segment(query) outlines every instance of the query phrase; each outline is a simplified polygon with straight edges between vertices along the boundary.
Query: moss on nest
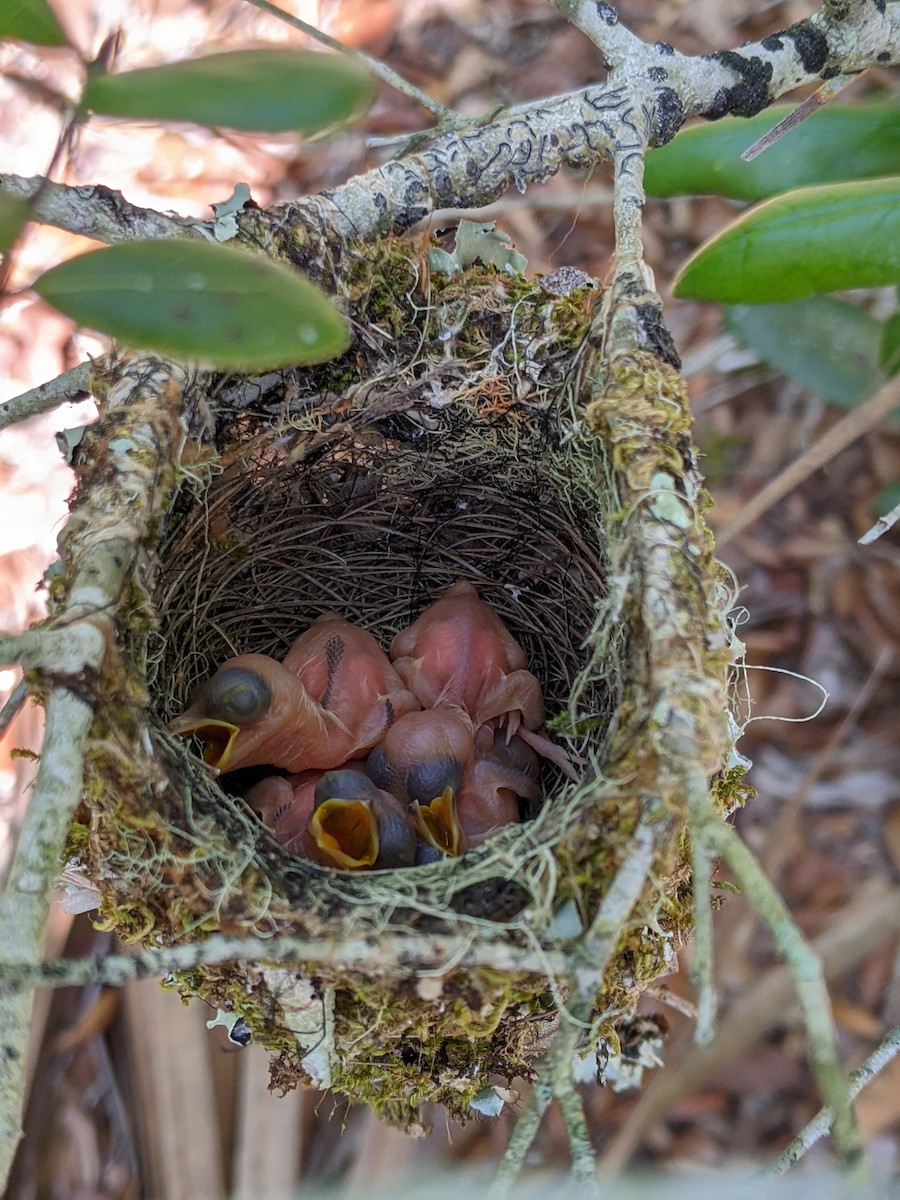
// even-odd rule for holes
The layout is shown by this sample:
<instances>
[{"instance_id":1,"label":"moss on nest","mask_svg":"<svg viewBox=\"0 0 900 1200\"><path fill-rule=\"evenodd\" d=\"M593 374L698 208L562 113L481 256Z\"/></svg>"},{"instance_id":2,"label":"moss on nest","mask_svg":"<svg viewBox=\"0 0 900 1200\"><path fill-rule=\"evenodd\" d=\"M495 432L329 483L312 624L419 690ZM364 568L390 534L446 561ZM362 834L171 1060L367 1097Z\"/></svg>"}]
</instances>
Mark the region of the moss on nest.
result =
<instances>
[{"instance_id":1,"label":"moss on nest","mask_svg":"<svg viewBox=\"0 0 900 1200\"><path fill-rule=\"evenodd\" d=\"M119 649L97 686L97 717L86 765L86 797L71 839L102 893L102 920L126 940L165 945L219 931L366 945L366 965L312 962L289 969L253 964L196 968L176 980L181 989L238 1012L273 1056L273 1083L283 1089L309 1077L369 1102L401 1125L414 1124L420 1103L436 1099L460 1117L492 1079L527 1075L558 1019L566 988L551 966L567 949L566 912L586 926L622 860L649 797L677 832L683 825L677 778L664 746L670 719L660 701L659 665L646 647L648 522L685 541L682 595L672 597L699 682L676 695L707 751L711 775L720 768L728 646L722 627L726 601L693 488L688 411L677 375L648 354L611 364L602 395L584 414L581 404L595 289L582 286L560 296L540 282L474 268L459 277L427 276L424 254L399 238L344 254L336 291L357 336L349 353L333 363L251 379L190 378L181 411L189 436L165 488L160 486L154 528L119 608ZM575 785L544 764L545 805L532 821L508 829L462 859L404 871L350 874L291 859L242 803L240 776L218 783L163 725L221 660L247 650L281 654L319 612L333 607L387 641L458 577L471 581L522 642L545 691L551 727L585 766ZM644 988L665 971L692 921L683 839L672 834L654 865L654 877L598 989L594 1043L631 1012ZM126 413L108 406L81 453L81 497L98 485L104 453ZM660 479L670 479L689 521L680 525ZM725 807L742 785L733 773L717 785ZM443 937L464 947L450 963L434 948ZM504 966L506 948L525 966Z\"/></svg>"}]
</instances>

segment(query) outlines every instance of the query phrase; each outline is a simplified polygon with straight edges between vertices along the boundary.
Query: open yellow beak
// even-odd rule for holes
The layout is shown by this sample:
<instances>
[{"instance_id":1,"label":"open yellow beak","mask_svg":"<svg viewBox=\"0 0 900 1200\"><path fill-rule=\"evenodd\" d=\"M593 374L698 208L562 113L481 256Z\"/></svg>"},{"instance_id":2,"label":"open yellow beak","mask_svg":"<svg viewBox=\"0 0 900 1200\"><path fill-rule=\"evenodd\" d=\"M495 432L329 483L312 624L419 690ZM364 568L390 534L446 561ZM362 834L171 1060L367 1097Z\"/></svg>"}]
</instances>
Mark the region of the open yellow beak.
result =
<instances>
[{"instance_id":1,"label":"open yellow beak","mask_svg":"<svg viewBox=\"0 0 900 1200\"><path fill-rule=\"evenodd\" d=\"M455 792L448 786L426 806L416 802L412 807L418 832L422 839L445 856L458 857L465 849L463 832L458 817Z\"/></svg>"},{"instance_id":2,"label":"open yellow beak","mask_svg":"<svg viewBox=\"0 0 900 1200\"><path fill-rule=\"evenodd\" d=\"M358 869L372 866L377 860L380 848L377 824L369 803L364 800L335 799L327 799L317 807L310 818L309 829L318 847L338 866L348 869Z\"/></svg>"},{"instance_id":3,"label":"open yellow beak","mask_svg":"<svg viewBox=\"0 0 900 1200\"><path fill-rule=\"evenodd\" d=\"M173 732L180 736L194 735L203 742L202 757L207 764L219 770L224 771L232 753L235 742L240 732L240 728L232 723L209 718L193 718L189 719L177 718L169 724Z\"/></svg>"}]
</instances>

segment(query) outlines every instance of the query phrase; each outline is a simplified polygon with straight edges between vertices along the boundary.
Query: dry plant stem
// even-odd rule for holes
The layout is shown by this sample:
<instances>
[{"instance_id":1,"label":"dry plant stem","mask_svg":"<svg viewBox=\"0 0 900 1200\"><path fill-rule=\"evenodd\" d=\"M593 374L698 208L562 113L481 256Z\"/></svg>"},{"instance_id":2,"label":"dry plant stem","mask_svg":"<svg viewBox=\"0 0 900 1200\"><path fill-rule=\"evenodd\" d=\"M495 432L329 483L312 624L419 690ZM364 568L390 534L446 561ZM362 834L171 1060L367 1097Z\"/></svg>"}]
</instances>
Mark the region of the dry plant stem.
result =
<instances>
[{"instance_id":1,"label":"dry plant stem","mask_svg":"<svg viewBox=\"0 0 900 1200\"><path fill-rule=\"evenodd\" d=\"M246 0L254 7L273 16L304 33L321 44L344 55L362 65L377 78L420 104L442 122L455 120L457 115L398 74L381 61L342 43L312 25L264 0ZM472 123L470 119L466 117L466 124Z\"/></svg>"},{"instance_id":2,"label":"dry plant stem","mask_svg":"<svg viewBox=\"0 0 900 1200\"><path fill-rule=\"evenodd\" d=\"M716 541L720 547L731 541L816 471L827 464L851 444L877 427L900 403L900 376L895 376L859 407L847 414L812 446L744 505L739 514L724 526L717 534Z\"/></svg>"},{"instance_id":3,"label":"dry plant stem","mask_svg":"<svg viewBox=\"0 0 900 1200\"><path fill-rule=\"evenodd\" d=\"M502 971L543 975L549 970L562 976L568 964L561 954L521 949L507 942L438 935L404 936L397 934L377 943L370 938L343 938L332 943L321 938L300 939L280 934L276 939L214 935L198 942L156 950L137 947L129 953L89 959L66 959L42 963L7 957L0 960L0 994L41 986L83 986L91 983L117 987L131 981L164 976L202 966L251 961L272 965L315 964L341 971L357 969L362 973L384 978L409 978L411 961L416 963L419 970L434 975L461 967L490 966Z\"/></svg>"},{"instance_id":4,"label":"dry plant stem","mask_svg":"<svg viewBox=\"0 0 900 1200\"><path fill-rule=\"evenodd\" d=\"M535 1084L515 1127L489 1193L489 1200L497 1200L508 1195L518 1176L551 1099L556 1098L569 1136L573 1178L580 1184L595 1180L594 1158L584 1118L583 1108L573 1078L573 1057L578 1041L590 1018L597 989L609 962L638 901L649 873L657 840L662 837L667 827L666 823L645 818L633 836L631 853L619 869L590 926L570 956L569 970L574 988L574 1000L567 1010L541 1067Z\"/></svg>"},{"instance_id":5,"label":"dry plant stem","mask_svg":"<svg viewBox=\"0 0 900 1200\"><path fill-rule=\"evenodd\" d=\"M829 1132L834 1122L834 1111L826 1105L790 1144L771 1168L770 1175L781 1175L794 1166L812 1146ZM900 1053L900 1027L895 1027L884 1038L878 1047L850 1077L849 1082L851 1100Z\"/></svg>"},{"instance_id":6,"label":"dry plant stem","mask_svg":"<svg viewBox=\"0 0 900 1200\"><path fill-rule=\"evenodd\" d=\"M877 540L892 527L900 518L900 503L878 520L873 527L857 540L860 545L868 545Z\"/></svg>"},{"instance_id":7,"label":"dry plant stem","mask_svg":"<svg viewBox=\"0 0 900 1200\"><path fill-rule=\"evenodd\" d=\"M767 925L780 951L793 974L806 1025L811 1067L826 1101L835 1111L834 1134L837 1150L847 1162L856 1159L861 1149L861 1141L850 1101L847 1081L840 1064L835 1030L822 962L794 922L787 907L764 873L753 855L730 826L723 824L711 811L698 830L692 825L692 836L703 836L709 846L725 859L761 920Z\"/></svg>"},{"instance_id":8,"label":"dry plant stem","mask_svg":"<svg viewBox=\"0 0 900 1200\"><path fill-rule=\"evenodd\" d=\"M14 424L58 407L62 404L87 397L90 372L90 363L83 363L64 372L55 378L0 404L0 431Z\"/></svg>"},{"instance_id":9,"label":"dry plant stem","mask_svg":"<svg viewBox=\"0 0 900 1200\"><path fill-rule=\"evenodd\" d=\"M791 1012L794 992L792 973L787 966L774 967L748 989L744 989L718 1024L715 1041L708 1047L696 1047L691 1029L686 1029L678 1043L667 1052L667 1068L652 1079L627 1120L613 1138L600 1163L601 1173L612 1174L623 1170L645 1136L681 1099L702 1087L709 1080L728 1068L728 1064L747 1052L769 1030L781 1024ZM900 889L865 888L839 922L815 940L814 948L830 978L850 969L886 939L900 932Z\"/></svg>"}]
</instances>

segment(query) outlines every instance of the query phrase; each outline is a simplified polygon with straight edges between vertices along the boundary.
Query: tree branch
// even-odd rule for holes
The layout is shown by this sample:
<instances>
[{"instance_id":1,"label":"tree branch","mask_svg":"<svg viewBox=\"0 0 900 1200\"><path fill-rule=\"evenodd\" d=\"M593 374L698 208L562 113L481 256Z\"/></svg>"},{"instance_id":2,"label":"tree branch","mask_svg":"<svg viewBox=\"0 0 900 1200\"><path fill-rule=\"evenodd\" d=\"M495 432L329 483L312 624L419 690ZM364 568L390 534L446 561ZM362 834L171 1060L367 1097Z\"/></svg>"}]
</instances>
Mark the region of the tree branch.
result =
<instances>
[{"instance_id":1,"label":"tree branch","mask_svg":"<svg viewBox=\"0 0 900 1200\"><path fill-rule=\"evenodd\" d=\"M797 1163L812 1146L829 1132L835 1120L834 1110L825 1106L788 1146L767 1174L776 1175L783 1174ZM851 1100L900 1053L900 1027L895 1027L883 1039L878 1047L849 1078L849 1089Z\"/></svg>"},{"instance_id":2,"label":"tree branch","mask_svg":"<svg viewBox=\"0 0 900 1200\"><path fill-rule=\"evenodd\" d=\"M110 244L138 239L158 239L196 237L212 238L211 225L194 219L173 216L129 203L121 193L101 185L70 186L49 181L37 176L27 178L12 174L0 174L0 193L34 202L31 214L32 220Z\"/></svg>"},{"instance_id":3,"label":"tree branch","mask_svg":"<svg viewBox=\"0 0 900 1200\"><path fill-rule=\"evenodd\" d=\"M284 966L313 965L344 971L358 969L374 976L408 978L420 971L434 974L446 967L492 966L499 970L544 976L548 970L564 973L567 964L560 953L517 947L504 938L472 940L471 936L451 937L440 935L392 935L375 943L371 937L330 942L321 938L302 939L287 937L267 938L214 935L201 941L160 949L136 947L126 954L107 955L101 958L65 959L44 963L4 957L0 961L0 997L36 988L96 985L117 987L136 980L163 976L203 966L252 961Z\"/></svg>"},{"instance_id":4,"label":"tree branch","mask_svg":"<svg viewBox=\"0 0 900 1200\"><path fill-rule=\"evenodd\" d=\"M171 369L154 360L136 359L125 372L111 401L121 404L116 463L64 531L72 565L65 604L44 628L31 630L18 637L0 639L0 661L21 663L40 677L47 693L47 714L38 776L6 887L0 899L0 961L38 969L53 882L59 869L72 816L81 797L84 747L94 713L87 684L116 652L111 617L133 555L143 542L161 492L159 473L173 474L170 466L181 431L179 408L180 388ZM27 983L17 991L0 992L0 1187L5 1181L20 1137L28 1024L34 996L34 984Z\"/></svg>"},{"instance_id":5,"label":"tree branch","mask_svg":"<svg viewBox=\"0 0 900 1200\"><path fill-rule=\"evenodd\" d=\"M584 169L632 143L637 116L648 128L648 145L666 144L691 117L751 116L802 84L900 61L900 15L895 4L880 12L874 3L854 4L843 21L829 5L808 19L755 43L705 56L685 56L661 41L648 47L622 26L613 7L590 0L552 0L556 7L597 41L613 67L611 81L574 92L516 106L484 126L438 133L430 147L381 166L321 194L276 206L270 213L242 213L238 219L246 239L255 245L261 225L280 254L295 252L294 234L300 228L344 243L392 232L402 233L440 208L480 207L493 202L513 186L522 192L558 172L563 166ZM211 236L211 226L195 220L176 218L131 205L111 189L50 184L37 203L34 219L111 243L136 237ZM0 189L28 199L36 192L41 180L0 175Z\"/></svg>"},{"instance_id":6,"label":"tree branch","mask_svg":"<svg viewBox=\"0 0 900 1200\"><path fill-rule=\"evenodd\" d=\"M0 404L0 431L14 424L53 409L64 403L87 397L90 374L90 363L82 363L51 380Z\"/></svg>"}]
</instances>

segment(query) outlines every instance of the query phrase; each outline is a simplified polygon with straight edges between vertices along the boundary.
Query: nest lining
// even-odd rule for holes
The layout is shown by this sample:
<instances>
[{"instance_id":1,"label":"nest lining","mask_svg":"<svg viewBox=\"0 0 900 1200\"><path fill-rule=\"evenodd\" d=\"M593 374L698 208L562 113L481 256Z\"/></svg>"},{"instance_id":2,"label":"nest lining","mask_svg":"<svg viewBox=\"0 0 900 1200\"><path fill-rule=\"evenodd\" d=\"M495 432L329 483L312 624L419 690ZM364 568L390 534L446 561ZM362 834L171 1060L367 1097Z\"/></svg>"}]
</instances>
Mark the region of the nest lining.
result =
<instances>
[{"instance_id":1,"label":"nest lining","mask_svg":"<svg viewBox=\"0 0 900 1200\"><path fill-rule=\"evenodd\" d=\"M135 677L105 681L108 695L132 697L128 706L101 703L86 775L90 812L74 829L73 846L92 861L108 923L127 939L160 942L217 930L352 937L445 932L539 948L555 945L554 916L569 903L588 921L627 850L643 797L654 792L652 756L629 760L653 720L644 651L635 641L642 598L631 594L623 503L617 491L622 452L581 424L577 408L578 358L590 314L585 289L560 299L523 280L478 271L431 286L427 302L410 302L419 278L408 244L390 240L361 251L344 276L344 293L361 339L345 359L303 372L278 372L262 381L193 379L181 410L197 442L181 493L163 514L120 613L121 634ZM346 874L291 859L242 803L239 780L224 791L163 725L222 660L245 651L281 654L319 612L330 607L371 630L383 644L459 577L472 582L522 643L543 687L552 726L586 763L580 783L565 783L544 765L545 804L532 822L510 827L461 859L403 871ZM408 1125L421 1099L438 1099L459 1115L492 1074L527 1074L558 1014L552 978L476 966L446 973L439 994L424 994L412 962L404 979L311 966L312 989L331 998L332 1083ZM669 968L673 945L690 926L691 896L681 840L673 837L657 863L658 881L597 992L602 1000L593 1036L615 1040L611 1019L631 1013L644 986ZM189 972L182 988L245 1012L255 1035L279 1055L272 1076L289 1087L310 1070L288 1022L284 980L247 967ZM632 433L634 463L679 462L687 439L680 400L668 378L654 382ZM134 697L150 688L152 754L145 753L149 717ZM98 461L112 433L93 434ZM626 390L614 411L633 406Z\"/></svg>"}]
</instances>

